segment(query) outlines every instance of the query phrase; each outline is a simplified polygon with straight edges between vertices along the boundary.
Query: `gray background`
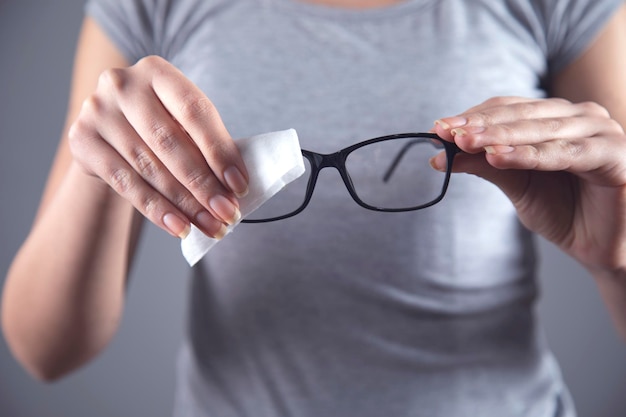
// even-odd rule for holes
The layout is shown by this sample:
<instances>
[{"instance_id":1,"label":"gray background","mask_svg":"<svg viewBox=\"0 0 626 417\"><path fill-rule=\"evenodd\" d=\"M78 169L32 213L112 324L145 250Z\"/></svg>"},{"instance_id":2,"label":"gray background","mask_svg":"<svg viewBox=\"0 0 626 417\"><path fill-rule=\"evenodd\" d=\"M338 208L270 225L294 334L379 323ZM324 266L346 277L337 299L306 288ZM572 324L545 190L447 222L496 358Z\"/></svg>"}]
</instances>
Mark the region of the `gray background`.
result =
<instances>
[{"instance_id":1,"label":"gray background","mask_svg":"<svg viewBox=\"0 0 626 417\"><path fill-rule=\"evenodd\" d=\"M38 383L28 377L11 356L4 340L0 337L0 416L155 416L170 415L174 389L174 363L177 347L184 330L185 296L187 287L186 266L179 251L178 241L149 225L142 241L134 271L124 318L119 332L106 351L92 363L62 381L49 385ZM82 16L82 0L0 0L0 216L0 285L15 253L30 227L63 123L75 42ZM544 242L540 240L542 297L539 310L549 340L559 360L582 417L614 417L626 415L626 349L615 334L592 281L575 263Z\"/></svg>"}]
</instances>

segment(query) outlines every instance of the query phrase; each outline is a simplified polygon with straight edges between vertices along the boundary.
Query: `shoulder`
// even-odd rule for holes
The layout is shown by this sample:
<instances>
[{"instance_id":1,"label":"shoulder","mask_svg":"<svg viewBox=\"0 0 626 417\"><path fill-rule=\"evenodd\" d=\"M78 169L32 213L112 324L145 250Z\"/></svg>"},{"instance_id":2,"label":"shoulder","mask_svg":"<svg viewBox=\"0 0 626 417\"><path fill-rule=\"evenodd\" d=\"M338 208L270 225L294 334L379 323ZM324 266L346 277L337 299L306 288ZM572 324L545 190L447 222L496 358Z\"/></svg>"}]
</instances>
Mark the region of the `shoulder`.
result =
<instances>
[{"instance_id":1,"label":"shoulder","mask_svg":"<svg viewBox=\"0 0 626 417\"><path fill-rule=\"evenodd\" d=\"M86 14L98 24L112 41L122 52L128 61L132 63L147 55L159 55L167 58L177 51L195 31L211 26L216 19L234 9L240 10L242 6L260 3L253 0L87 0L85 8Z\"/></svg>"},{"instance_id":2,"label":"shoulder","mask_svg":"<svg viewBox=\"0 0 626 417\"><path fill-rule=\"evenodd\" d=\"M552 85L554 94L577 102L582 101L595 101L609 108L611 114L622 116L621 123L626 124L626 117L620 115L626 115L626 87L626 79L623 75L626 71L626 59L622 53L626 48L626 3L624 3L616 14L615 12L580 55L555 75Z\"/></svg>"},{"instance_id":3,"label":"shoulder","mask_svg":"<svg viewBox=\"0 0 626 417\"><path fill-rule=\"evenodd\" d=\"M557 73L578 58L590 46L620 7L624 4L624 0L532 0L526 1L506 0L507 4L527 22L529 28L544 51L552 73Z\"/></svg>"}]
</instances>

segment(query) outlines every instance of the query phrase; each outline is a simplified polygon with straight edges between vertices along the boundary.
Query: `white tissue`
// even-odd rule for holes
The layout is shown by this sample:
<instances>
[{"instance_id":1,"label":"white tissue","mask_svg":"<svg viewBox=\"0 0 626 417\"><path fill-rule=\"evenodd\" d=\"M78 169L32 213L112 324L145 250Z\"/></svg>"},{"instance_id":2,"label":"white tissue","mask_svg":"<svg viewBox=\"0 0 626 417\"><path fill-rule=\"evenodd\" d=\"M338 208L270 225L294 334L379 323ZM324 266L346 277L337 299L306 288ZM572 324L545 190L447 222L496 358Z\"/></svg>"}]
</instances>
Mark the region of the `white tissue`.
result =
<instances>
[{"instance_id":1,"label":"white tissue","mask_svg":"<svg viewBox=\"0 0 626 417\"><path fill-rule=\"evenodd\" d=\"M294 129L268 133L234 141L239 149L248 172L249 178L249 193L238 201L243 219L258 208L286 185L303 174L305 169L297 134ZM183 255L191 267L197 263L219 240L206 236L192 224L190 234L180 242ZM238 223L228 227L227 235L236 227Z\"/></svg>"}]
</instances>

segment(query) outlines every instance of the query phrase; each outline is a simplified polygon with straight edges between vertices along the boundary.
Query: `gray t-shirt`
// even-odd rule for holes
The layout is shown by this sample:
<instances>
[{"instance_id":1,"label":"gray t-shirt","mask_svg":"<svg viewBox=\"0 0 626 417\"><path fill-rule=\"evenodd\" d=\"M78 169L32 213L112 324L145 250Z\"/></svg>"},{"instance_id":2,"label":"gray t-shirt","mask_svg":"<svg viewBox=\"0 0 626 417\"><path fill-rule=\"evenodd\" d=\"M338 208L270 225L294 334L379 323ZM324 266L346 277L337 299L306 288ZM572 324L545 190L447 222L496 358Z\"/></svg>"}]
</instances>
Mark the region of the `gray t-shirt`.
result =
<instances>
[{"instance_id":1,"label":"gray t-shirt","mask_svg":"<svg viewBox=\"0 0 626 417\"><path fill-rule=\"evenodd\" d=\"M268 224L240 225L193 270L188 336L180 352L176 416L423 417L498 416L554 417L575 415L557 366L542 337L534 315L536 292L533 238L520 224L510 203L495 186L471 175L454 174L447 196L439 205L417 212L395 214L371 212L355 205L335 171L323 171L308 209L294 218ZM91 0L86 8L131 62L153 53L170 60L198 85L216 105L231 135L238 137L295 127L303 148L328 153L365 139L392 133L426 131L438 117L454 115L492 96L509 95L544 97L552 75L576 59L591 42L622 0L410 0L389 7L359 11L312 5L293 0Z\"/></svg>"}]
</instances>

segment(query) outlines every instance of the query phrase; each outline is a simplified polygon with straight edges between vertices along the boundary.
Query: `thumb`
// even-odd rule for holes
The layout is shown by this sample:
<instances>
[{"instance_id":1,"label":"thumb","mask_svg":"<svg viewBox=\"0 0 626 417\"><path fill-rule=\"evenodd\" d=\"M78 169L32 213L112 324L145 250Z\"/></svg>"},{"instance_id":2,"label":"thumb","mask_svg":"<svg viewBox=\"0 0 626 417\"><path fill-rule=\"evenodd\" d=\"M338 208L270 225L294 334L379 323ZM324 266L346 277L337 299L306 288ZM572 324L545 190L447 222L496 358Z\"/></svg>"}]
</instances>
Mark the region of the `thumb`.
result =
<instances>
[{"instance_id":1,"label":"thumb","mask_svg":"<svg viewBox=\"0 0 626 417\"><path fill-rule=\"evenodd\" d=\"M466 173L475 175L484 179L494 184L501 189L516 206L525 194L527 190L529 182L529 172L525 170L505 169L498 169L489 164L484 153L472 154L460 153L455 156L452 168L452 173ZM435 169L446 172L446 158L445 151L432 158L431 164Z\"/></svg>"}]
</instances>

